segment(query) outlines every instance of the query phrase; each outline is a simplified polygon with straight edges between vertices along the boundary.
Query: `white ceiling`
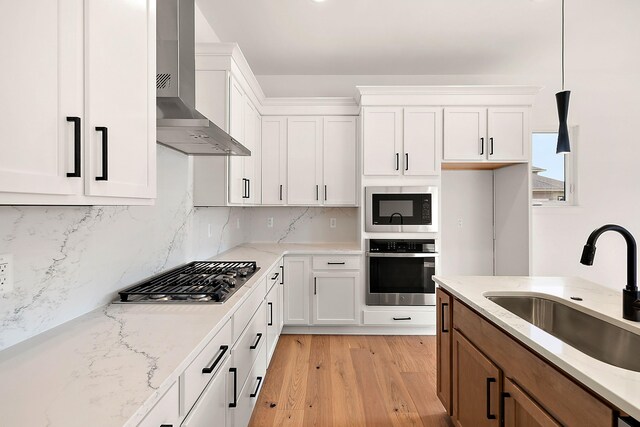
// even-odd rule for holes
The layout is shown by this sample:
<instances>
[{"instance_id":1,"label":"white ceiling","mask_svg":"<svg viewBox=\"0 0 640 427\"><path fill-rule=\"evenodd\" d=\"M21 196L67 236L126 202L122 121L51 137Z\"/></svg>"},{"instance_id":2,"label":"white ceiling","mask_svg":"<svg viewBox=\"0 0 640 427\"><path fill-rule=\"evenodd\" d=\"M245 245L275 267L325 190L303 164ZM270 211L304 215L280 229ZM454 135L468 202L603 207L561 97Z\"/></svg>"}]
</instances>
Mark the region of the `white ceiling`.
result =
<instances>
[{"instance_id":1,"label":"white ceiling","mask_svg":"<svg viewBox=\"0 0 640 427\"><path fill-rule=\"evenodd\" d=\"M225 42L238 42L256 75L277 75L306 74L321 75L360 74L377 75L402 74L406 75L429 74L505 74L534 66L539 69L559 65L560 41L560 0L329 0L319 3L308 0L197 0L198 5L220 39Z\"/></svg>"}]
</instances>

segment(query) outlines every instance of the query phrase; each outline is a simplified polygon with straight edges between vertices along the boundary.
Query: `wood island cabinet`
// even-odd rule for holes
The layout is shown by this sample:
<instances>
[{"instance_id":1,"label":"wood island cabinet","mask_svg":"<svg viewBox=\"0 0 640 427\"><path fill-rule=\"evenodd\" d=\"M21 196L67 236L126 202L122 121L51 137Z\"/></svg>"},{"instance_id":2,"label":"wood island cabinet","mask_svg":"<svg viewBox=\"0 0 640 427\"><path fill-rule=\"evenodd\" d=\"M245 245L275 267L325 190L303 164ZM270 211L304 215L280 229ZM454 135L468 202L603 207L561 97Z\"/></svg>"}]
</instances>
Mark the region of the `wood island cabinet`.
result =
<instances>
[{"instance_id":1,"label":"wood island cabinet","mask_svg":"<svg viewBox=\"0 0 640 427\"><path fill-rule=\"evenodd\" d=\"M451 396L451 328L452 323L451 296L437 287L436 294L437 305L436 308L437 345L437 395L443 404L449 415L452 415Z\"/></svg>"}]
</instances>

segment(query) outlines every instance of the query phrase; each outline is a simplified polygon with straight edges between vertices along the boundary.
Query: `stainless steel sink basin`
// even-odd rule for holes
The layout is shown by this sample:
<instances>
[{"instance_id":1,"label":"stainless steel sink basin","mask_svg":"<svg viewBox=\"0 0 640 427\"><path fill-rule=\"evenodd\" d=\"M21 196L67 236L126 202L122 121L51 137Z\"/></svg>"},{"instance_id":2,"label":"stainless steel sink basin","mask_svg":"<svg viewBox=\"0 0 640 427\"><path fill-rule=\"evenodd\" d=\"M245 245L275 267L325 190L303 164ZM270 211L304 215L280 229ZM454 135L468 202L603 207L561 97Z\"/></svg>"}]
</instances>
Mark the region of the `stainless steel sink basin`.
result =
<instances>
[{"instance_id":1,"label":"stainless steel sink basin","mask_svg":"<svg viewBox=\"0 0 640 427\"><path fill-rule=\"evenodd\" d=\"M640 336L624 329L563 304L549 299L533 296L487 296L486 298L580 351L605 363L633 371L640 372Z\"/></svg>"}]
</instances>

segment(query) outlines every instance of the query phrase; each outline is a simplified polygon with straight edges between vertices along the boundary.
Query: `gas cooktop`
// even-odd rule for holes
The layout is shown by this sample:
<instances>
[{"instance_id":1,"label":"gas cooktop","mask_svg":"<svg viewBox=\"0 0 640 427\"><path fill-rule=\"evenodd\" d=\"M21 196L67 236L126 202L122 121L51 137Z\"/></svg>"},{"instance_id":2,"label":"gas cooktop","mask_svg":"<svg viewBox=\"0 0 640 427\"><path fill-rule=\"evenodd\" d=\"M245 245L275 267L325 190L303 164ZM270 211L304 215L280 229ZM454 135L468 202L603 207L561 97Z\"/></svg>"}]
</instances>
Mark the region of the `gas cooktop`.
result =
<instances>
[{"instance_id":1,"label":"gas cooktop","mask_svg":"<svg viewBox=\"0 0 640 427\"><path fill-rule=\"evenodd\" d=\"M115 303L223 303L245 283L259 268L254 261L196 261L175 268L142 281L124 290L119 292L120 299Z\"/></svg>"}]
</instances>

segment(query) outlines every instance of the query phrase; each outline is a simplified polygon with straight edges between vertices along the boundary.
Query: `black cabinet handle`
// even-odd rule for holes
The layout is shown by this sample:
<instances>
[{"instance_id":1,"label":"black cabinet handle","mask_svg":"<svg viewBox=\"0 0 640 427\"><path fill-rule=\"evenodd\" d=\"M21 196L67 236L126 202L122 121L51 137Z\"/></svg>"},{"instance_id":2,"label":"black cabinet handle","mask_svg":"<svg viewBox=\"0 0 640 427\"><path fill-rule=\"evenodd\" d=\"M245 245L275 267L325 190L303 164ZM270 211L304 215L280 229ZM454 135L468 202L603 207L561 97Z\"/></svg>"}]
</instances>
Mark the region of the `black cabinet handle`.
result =
<instances>
[{"instance_id":1,"label":"black cabinet handle","mask_svg":"<svg viewBox=\"0 0 640 427\"><path fill-rule=\"evenodd\" d=\"M273 281L277 280L278 276L279 278L280 273L279 272L275 272L277 273L274 273L274 276L269 280L275 280Z\"/></svg>"},{"instance_id":2,"label":"black cabinet handle","mask_svg":"<svg viewBox=\"0 0 640 427\"><path fill-rule=\"evenodd\" d=\"M314 277L314 295L317 295L317 278Z\"/></svg>"},{"instance_id":3,"label":"black cabinet handle","mask_svg":"<svg viewBox=\"0 0 640 427\"><path fill-rule=\"evenodd\" d=\"M81 177L81 121L80 117L66 117L66 121L74 123L74 171L71 173L67 173L66 177Z\"/></svg>"},{"instance_id":4,"label":"black cabinet handle","mask_svg":"<svg viewBox=\"0 0 640 427\"><path fill-rule=\"evenodd\" d=\"M251 190L250 183L250 179L247 179L247 198L250 198L251 196Z\"/></svg>"},{"instance_id":5,"label":"black cabinet handle","mask_svg":"<svg viewBox=\"0 0 640 427\"><path fill-rule=\"evenodd\" d=\"M493 414L491 414L491 383L495 383L497 379L493 378L487 378L486 381L486 415L487 419L496 419L496 416Z\"/></svg>"},{"instance_id":6,"label":"black cabinet handle","mask_svg":"<svg viewBox=\"0 0 640 427\"><path fill-rule=\"evenodd\" d=\"M441 306L441 332L444 333L448 333L449 331L447 328L446 330L444 324L445 320L445 307L448 307L448 303L442 303Z\"/></svg>"},{"instance_id":7,"label":"black cabinet handle","mask_svg":"<svg viewBox=\"0 0 640 427\"><path fill-rule=\"evenodd\" d=\"M256 388L253 393L250 394L251 399L252 398L256 397L260 388L263 378L264 377L257 377L258 382Z\"/></svg>"},{"instance_id":8,"label":"black cabinet handle","mask_svg":"<svg viewBox=\"0 0 640 427\"><path fill-rule=\"evenodd\" d=\"M102 175L95 178L96 181L108 181L108 131L107 127L95 127L95 130L102 133Z\"/></svg>"},{"instance_id":9,"label":"black cabinet handle","mask_svg":"<svg viewBox=\"0 0 640 427\"><path fill-rule=\"evenodd\" d=\"M324 185L324 199L326 202L327 198L327 185Z\"/></svg>"},{"instance_id":10,"label":"black cabinet handle","mask_svg":"<svg viewBox=\"0 0 640 427\"><path fill-rule=\"evenodd\" d=\"M221 345L219 351L218 355L215 359L210 367L206 367L202 369L202 373L205 374L209 374L213 372L228 349L228 345Z\"/></svg>"},{"instance_id":11,"label":"black cabinet handle","mask_svg":"<svg viewBox=\"0 0 640 427\"><path fill-rule=\"evenodd\" d=\"M247 184L248 180L249 179L243 178L242 177L243 185L243 193L242 198L244 199L248 198Z\"/></svg>"},{"instance_id":12,"label":"black cabinet handle","mask_svg":"<svg viewBox=\"0 0 640 427\"><path fill-rule=\"evenodd\" d=\"M319 198L319 185L314 186L316 187L316 199L318 202Z\"/></svg>"},{"instance_id":13,"label":"black cabinet handle","mask_svg":"<svg viewBox=\"0 0 640 427\"><path fill-rule=\"evenodd\" d=\"M257 336L257 338L256 342L252 345L250 347L251 351L252 350L257 348L260 341L263 335L262 333L259 333L255 336Z\"/></svg>"},{"instance_id":14,"label":"black cabinet handle","mask_svg":"<svg viewBox=\"0 0 640 427\"><path fill-rule=\"evenodd\" d=\"M159 426L161 427L173 427L173 424L163 424L161 425Z\"/></svg>"},{"instance_id":15,"label":"black cabinet handle","mask_svg":"<svg viewBox=\"0 0 640 427\"><path fill-rule=\"evenodd\" d=\"M344 265L347 263L345 262L327 262L328 265Z\"/></svg>"},{"instance_id":16,"label":"black cabinet handle","mask_svg":"<svg viewBox=\"0 0 640 427\"><path fill-rule=\"evenodd\" d=\"M233 373L233 378L234 376L233 383L233 402L229 403L229 408L233 408L237 407L237 368L230 368L228 372Z\"/></svg>"},{"instance_id":17,"label":"black cabinet handle","mask_svg":"<svg viewBox=\"0 0 640 427\"><path fill-rule=\"evenodd\" d=\"M279 187L279 200L282 201L283 199L283 187L282 183Z\"/></svg>"},{"instance_id":18,"label":"black cabinet handle","mask_svg":"<svg viewBox=\"0 0 640 427\"><path fill-rule=\"evenodd\" d=\"M484 155L484 137L481 137L480 140L480 155Z\"/></svg>"},{"instance_id":19,"label":"black cabinet handle","mask_svg":"<svg viewBox=\"0 0 640 427\"><path fill-rule=\"evenodd\" d=\"M395 156L396 165L396 169L394 170L398 171L399 169L399 153L396 153Z\"/></svg>"},{"instance_id":20,"label":"black cabinet handle","mask_svg":"<svg viewBox=\"0 0 640 427\"><path fill-rule=\"evenodd\" d=\"M405 153L405 171L408 171L409 169L409 154L407 153Z\"/></svg>"},{"instance_id":21,"label":"black cabinet handle","mask_svg":"<svg viewBox=\"0 0 640 427\"><path fill-rule=\"evenodd\" d=\"M270 319L268 323L268 326L272 326L273 324L273 304L272 302L268 302L267 304L269 307Z\"/></svg>"},{"instance_id":22,"label":"black cabinet handle","mask_svg":"<svg viewBox=\"0 0 640 427\"><path fill-rule=\"evenodd\" d=\"M492 155L494 154L494 139L492 136L490 139L489 137L490 145L490 150L489 154Z\"/></svg>"},{"instance_id":23,"label":"black cabinet handle","mask_svg":"<svg viewBox=\"0 0 640 427\"><path fill-rule=\"evenodd\" d=\"M409 317L393 317L393 320L397 321L410 320L413 318Z\"/></svg>"},{"instance_id":24,"label":"black cabinet handle","mask_svg":"<svg viewBox=\"0 0 640 427\"><path fill-rule=\"evenodd\" d=\"M281 275L280 277L281 279L280 284L283 285L284 283L284 268L282 264L280 267L281 271Z\"/></svg>"}]
</instances>

